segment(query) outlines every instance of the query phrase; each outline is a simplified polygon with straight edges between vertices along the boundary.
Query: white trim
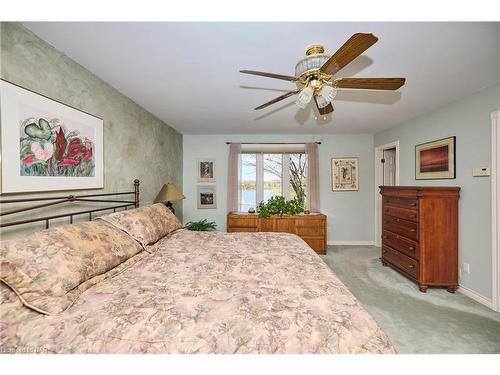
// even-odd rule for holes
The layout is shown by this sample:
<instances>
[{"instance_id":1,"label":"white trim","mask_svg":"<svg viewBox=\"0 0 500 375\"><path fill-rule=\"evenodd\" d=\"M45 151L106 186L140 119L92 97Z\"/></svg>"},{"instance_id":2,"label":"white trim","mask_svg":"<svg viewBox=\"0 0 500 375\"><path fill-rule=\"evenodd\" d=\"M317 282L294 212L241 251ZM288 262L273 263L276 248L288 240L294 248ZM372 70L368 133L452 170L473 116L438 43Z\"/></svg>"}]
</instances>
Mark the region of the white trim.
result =
<instances>
[{"instance_id":1,"label":"white trim","mask_svg":"<svg viewBox=\"0 0 500 375\"><path fill-rule=\"evenodd\" d=\"M500 232L498 228L500 223L500 213L499 209L500 197L500 172L499 168L500 158L500 110L491 113L492 128L491 135L492 148L491 167L492 219L492 299L491 308L496 311L500 312Z\"/></svg>"},{"instance_id":2,"label":"white trim","mask_svg":"<svg viewBox=\"0 0 500 375\"><path fill-rule=\"evenodd\" d=\"M457 291L481 304L482 304L491 309L493 309L493 301L476 292L470 289L460 285Z\"/></svg>"},{"instance_id":3,"label":"white trim","mask_svg":"<svg viewBox=\"0 0 500 375\"><path fill-rule=\"evenodd\" d=\"M356 246L375 246L374 241L358 241L354 240L354 241L349 240L345 241L341 240L336 240L332 241L328 241L327 244L330 245L337 245Z\"/></svg>"},{"instance_id":4,"label":"white trim","mask_svg":"<svg viewBox=\"0 0 500 375\"><path fill-rule=\"evenodd\" d=\"M395 185L399 187L400 181L400 145L399 140L379 146L375 147L374 152L374 175L375 187L374 185L375 193L375 211L374 221L375 225L374 230L374 240L373 242L375 246L381 246L381 226L379 222L379 218L381 214L381 210L382 202L381 197L379 191L379 186L383 184L383 182L381 178L383 165L380 161L383 156L383 151L387 149L396 148L396 178Z\"/></svg>"}]
</instances>

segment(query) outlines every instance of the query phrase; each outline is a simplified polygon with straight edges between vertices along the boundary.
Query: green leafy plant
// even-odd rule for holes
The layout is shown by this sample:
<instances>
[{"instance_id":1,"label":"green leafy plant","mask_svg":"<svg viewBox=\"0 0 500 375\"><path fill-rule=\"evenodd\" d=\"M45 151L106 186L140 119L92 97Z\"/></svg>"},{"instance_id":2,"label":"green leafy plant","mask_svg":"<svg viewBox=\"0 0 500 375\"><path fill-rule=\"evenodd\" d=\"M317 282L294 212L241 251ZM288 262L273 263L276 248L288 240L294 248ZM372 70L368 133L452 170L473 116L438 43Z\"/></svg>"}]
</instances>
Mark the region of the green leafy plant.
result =
<instances>
[{"instance_id":1,"label":"green leafy plant","mask_svg":"<svg viewBox=\"0 0 500 375\"><path fill-rule=\"evenodd\" d=\"M266 203L260 202L257 206L256 210L260 218L267 218L273 215L293 215L298 214L304 211L303 205L295 198L290 200L286 201L284 197L280 196L274 196L269 198Z\"/></svg>"},{"instance_id":2,"label":"green leafy plant","mask_svg":"<svg viewBox=\"0 0 500 375\"><path fill-rule=\"evenodd\" d=\"M192 231L211 231L216 230L217 225L216 222L208 222L206 218L202 220L198 221L195 222L191 221L185 224L185 228Z\"/></svg>"}]
</instances>

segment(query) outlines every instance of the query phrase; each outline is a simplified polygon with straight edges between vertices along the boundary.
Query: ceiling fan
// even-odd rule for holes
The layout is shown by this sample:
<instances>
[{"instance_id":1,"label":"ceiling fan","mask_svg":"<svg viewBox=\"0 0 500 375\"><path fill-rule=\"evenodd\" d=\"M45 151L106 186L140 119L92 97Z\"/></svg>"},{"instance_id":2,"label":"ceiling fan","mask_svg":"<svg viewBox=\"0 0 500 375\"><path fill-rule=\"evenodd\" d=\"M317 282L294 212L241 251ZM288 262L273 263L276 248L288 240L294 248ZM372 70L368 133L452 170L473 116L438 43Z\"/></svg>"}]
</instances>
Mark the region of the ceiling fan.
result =
<instances>
[{"instance_id":1,"label":"ceiling fan","mask_svg":"<svg viewBox=\"0 0 500 375\"><path fill-rule=\"evenodd\" d=\"M324 54L324 47L320 45L310 46L305 53L307 57L299 61L295 67L295 76L284 75L250 70L240 70L241 73L263 76L297 83L297 88L255 108L256 111L285 99L298 93L296 104L303 109L313 98L320 114L325 115L334 111L332 101L336 96L338 88L343 89L398 90L405 82L405 78L337 78L333 79L333 75L346 66L371 46L378 41L377 37L370 33L355 33L331 56Z\"/></svg>"}]
</instances>

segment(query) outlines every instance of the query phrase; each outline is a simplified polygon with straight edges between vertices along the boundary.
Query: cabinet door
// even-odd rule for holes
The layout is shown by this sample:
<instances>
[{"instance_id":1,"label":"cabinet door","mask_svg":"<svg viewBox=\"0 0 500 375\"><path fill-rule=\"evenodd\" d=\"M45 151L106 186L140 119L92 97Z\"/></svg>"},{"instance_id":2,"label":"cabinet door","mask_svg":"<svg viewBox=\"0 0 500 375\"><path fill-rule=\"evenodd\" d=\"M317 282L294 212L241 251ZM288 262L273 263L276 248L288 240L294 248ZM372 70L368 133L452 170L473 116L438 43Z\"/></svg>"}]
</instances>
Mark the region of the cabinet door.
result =
<instances>
[{"instance_id":1,"label":"cabinet door","mask_svg":"<svg viewBox=\"0 0 500 375\"><path fill-rule=\"evenodd\" d=\"M277 217L275 219L274 217L275 223L275 232L279 232L290 233L295 234L296 232L295 225L296 227L295 218Z\"/></svg>"},{"instance_id":2,"label":"cabinet door","mask_svg":"<svg viewBox=\"0 0 500 375\"><path fill-rule=\"evenodd\" d=\"M272 218L259 218L258 221L258 231L261 232L274 232L274 224L275 220Z\"/></svg>"}]
</instances>

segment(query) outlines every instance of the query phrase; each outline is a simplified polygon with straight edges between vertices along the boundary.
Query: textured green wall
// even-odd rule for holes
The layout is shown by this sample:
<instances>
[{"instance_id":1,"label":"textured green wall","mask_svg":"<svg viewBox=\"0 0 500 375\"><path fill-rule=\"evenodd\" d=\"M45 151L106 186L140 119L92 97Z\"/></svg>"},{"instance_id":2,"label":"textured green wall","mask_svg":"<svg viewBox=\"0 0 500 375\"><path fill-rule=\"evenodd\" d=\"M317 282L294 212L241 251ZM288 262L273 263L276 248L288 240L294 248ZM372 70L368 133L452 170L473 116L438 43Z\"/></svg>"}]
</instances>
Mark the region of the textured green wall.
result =
<instances>
[{"instance_id":1,"label":"textured green wall","mask_svg":"<svg viewBox=\"0 0 500 375\"><path fill-rule=\"evenodd\" d=\"M8 23L2 22L0 32L1 43L0 62L0 74L2 78L104 119L104 189L98 192L113 192L131 189L133 178L139 178L141 182L141 205L151 202L165 181L172 181L182 189L182 135L74 61L57 50L18 23ZM182 217L182 204L176 203L178 216Z\"/></svg>"}]
</instances>

